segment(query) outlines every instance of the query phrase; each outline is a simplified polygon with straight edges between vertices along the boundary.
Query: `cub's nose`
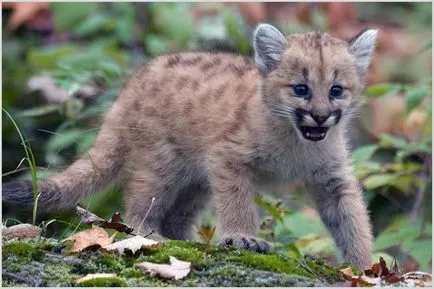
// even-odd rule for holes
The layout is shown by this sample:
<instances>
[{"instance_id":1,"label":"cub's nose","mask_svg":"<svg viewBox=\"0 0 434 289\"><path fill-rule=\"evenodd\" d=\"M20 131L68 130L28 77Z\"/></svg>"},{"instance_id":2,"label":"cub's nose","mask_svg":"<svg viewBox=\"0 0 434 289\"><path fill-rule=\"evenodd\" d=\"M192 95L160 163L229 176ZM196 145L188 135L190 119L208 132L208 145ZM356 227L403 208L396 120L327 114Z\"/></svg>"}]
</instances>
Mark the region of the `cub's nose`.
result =
<instances>
[{"instance_id":1,"label":"cub's nose","mask_svg":"<svg viewBox=\"0 0 434 289\"><path fill-rule=\"evenodd\" d=\"M318 115L312 114L312 118L319 124L317 125L321 125L323 123L329 118L330 114L326 115Z\"/></svg>"}]
</instances>

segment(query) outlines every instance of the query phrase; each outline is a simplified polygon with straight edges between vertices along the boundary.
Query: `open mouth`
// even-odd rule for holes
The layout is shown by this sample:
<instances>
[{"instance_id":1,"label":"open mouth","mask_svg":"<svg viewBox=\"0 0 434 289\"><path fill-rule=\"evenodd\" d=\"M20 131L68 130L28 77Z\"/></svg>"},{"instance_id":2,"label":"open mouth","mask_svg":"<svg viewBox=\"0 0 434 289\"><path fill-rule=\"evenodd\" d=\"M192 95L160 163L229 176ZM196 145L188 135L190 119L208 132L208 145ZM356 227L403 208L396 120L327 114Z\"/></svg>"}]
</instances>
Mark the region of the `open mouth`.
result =
<instances>
[{"instance_id":1,"label":"open mouth","mask_svg":"<svg viewBox=\"0 0 434 289\"><path fill-rule=\"evenodd\" d=\"M324 127L316 127L304 126L300 126L300 131L301 131L304 138L311 141L318 141L323 140L326 136L328 128Z\"/></svg>"}]
</instances>

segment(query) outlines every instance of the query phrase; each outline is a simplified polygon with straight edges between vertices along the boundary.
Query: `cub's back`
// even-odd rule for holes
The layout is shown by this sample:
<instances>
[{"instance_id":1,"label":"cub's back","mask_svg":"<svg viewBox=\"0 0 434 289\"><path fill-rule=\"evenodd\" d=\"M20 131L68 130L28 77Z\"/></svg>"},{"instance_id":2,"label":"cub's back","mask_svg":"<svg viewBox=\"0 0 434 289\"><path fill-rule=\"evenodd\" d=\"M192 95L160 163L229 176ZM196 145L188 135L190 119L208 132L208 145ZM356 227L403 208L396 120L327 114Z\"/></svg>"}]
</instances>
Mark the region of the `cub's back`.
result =
<instances>
[{"instance_id":1,"label":"cub's back","mask_svg":"<svg viewBox=\"0 0 434 289\"><path fill-rule=\"evenodd\" d=\"M135 133L134 138L142 142L144 137L148 138L153 137L158 139L163 135L169 135L181 143L193 143L189 146L199 149L212 140L219 134L225 133L234 123L240 121L237 117L242 109L246 109L246 102L257 94L257 82L259 75L253 61L248 58L232 54L216 53L177 53L158 57L144 66L131 78L121 96L123 103L128 107L126 117L129 126L145 131L146 137L139 132Z\"/></svg>"}]
</instances>

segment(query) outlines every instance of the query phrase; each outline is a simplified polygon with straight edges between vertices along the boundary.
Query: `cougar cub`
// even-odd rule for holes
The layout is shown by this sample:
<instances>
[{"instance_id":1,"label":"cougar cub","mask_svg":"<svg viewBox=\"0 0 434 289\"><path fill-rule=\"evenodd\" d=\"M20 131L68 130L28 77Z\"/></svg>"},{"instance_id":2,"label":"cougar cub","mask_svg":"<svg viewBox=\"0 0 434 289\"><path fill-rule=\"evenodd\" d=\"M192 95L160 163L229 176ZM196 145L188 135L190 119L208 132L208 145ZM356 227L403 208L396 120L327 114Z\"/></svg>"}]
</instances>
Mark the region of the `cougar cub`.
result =
<instances>
[{"instance_id":1,"label":"cougar cub","mask_svg":"<svg viewBox=\"0 0 434 289\"><path fill-rule=\"evenodd\" d=\"M285 36L273 26L263 23L255 29L253 42L255 53L254 61L237 55L218 53L176 53L158 57L144 66L130 79L106 117L99 135L93 147L82 157L65 170L47 179L39 181L40 203L56 209L71 207L81 198L108 185L129 164L129 178L124 189L127 219L131 225L139 225L155 196L155 202L142 228L156 231L166 237L174 239L191 239L191 224L212 196L215 200L216 206L221 225L221 244L238 246L261 252L267 251L269 247L265 241L257 239L257 212L252 198L255 186L266 183L283 183L295 178L300 179L312 196L322 219L342 251L346 261L362 269L369 267L372 243L371 227L359 184L353 174L345 137L346 123L356 108L376 40L377 30L366 30L349 41L334 38L325 33L315 32ZM3 201L11 203L33 202L31 181L21 181L3 184Z\"/></svg>"}]
</instances>

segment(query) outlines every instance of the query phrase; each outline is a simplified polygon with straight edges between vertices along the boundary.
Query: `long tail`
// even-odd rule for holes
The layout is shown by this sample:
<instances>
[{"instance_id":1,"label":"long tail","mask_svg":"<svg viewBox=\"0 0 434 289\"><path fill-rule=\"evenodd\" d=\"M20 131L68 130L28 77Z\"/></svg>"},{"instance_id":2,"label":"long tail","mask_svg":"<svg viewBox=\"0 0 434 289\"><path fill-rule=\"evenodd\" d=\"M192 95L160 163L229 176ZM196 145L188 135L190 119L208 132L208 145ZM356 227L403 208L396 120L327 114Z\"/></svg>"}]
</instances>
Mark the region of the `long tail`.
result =
<instances>
[{"instance_id":1,"label":"long tail","mask_svg":"<svg viewBox=\"0 0 434 289\"><path fill-rule=\"evenodd\" d=\"M99 190L103 188L116 178L125 161L128 149L122 139L123 137L122 129L117 129L121 117L121 110L116 102L107 115L100 132L92 148L84 155L65 170L47 179L38 181L38 191L40 194L38 201L44 208L60 210L73 207L81 198L91 194L95 190ZM26 180L6 183L2 185L2 195L4 204L28 204L34 202L33 190L31 181Z\"/></svg>"}]
</instances>

